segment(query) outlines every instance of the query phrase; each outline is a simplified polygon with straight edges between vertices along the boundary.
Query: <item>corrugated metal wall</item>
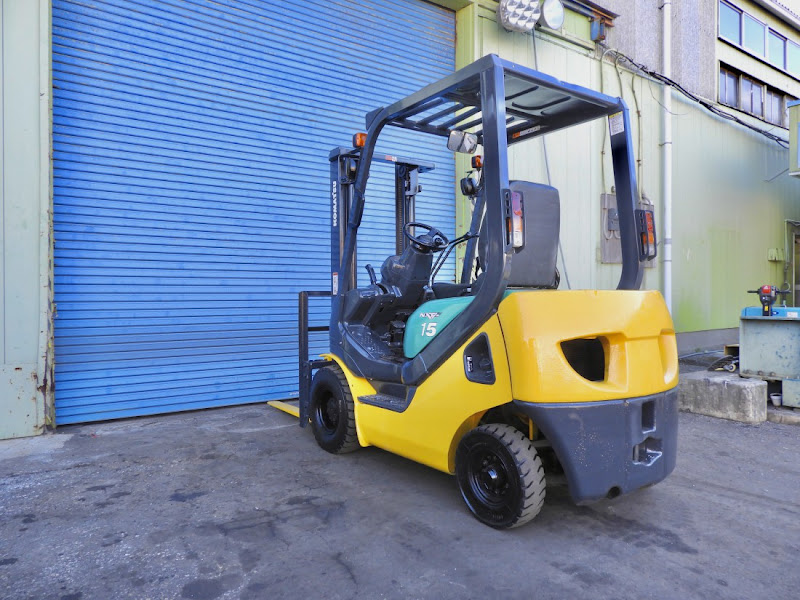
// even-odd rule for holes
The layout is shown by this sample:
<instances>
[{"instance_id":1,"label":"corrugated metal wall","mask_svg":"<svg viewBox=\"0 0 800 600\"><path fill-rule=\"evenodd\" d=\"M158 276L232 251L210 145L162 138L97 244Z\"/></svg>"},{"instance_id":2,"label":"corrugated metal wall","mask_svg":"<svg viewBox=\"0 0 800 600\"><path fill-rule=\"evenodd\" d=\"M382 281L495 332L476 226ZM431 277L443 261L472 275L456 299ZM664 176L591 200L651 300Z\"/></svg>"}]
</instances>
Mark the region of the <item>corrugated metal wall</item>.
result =
<instances>
[{"instance_id":1,"label":"corrugated metal wall","mask_svg":"<svg viewBox=\"0 0 800 600\"><path fill-rule=\"evenodd\" d=\"M53 0L54 171L56 336L56 419L61 424L286 398L296 394L296 291L329 288L329 249L328 150L348 143L353 133L364 128L364 114L454 70L454 13L417 0L269 2L253 0ZM436 198L435 209L417 215L452 232L454 225L454 160L441 141L392 132L380 150L435 161L438 169L424 180L424 197ZM368 192L383 208L368 213L364 221L379 228L390 221L393 187L388 176L371 182ZM378 262L391 252L391 235L373 233L359 248L359 262Z\"/></svg>"}]
</instances>

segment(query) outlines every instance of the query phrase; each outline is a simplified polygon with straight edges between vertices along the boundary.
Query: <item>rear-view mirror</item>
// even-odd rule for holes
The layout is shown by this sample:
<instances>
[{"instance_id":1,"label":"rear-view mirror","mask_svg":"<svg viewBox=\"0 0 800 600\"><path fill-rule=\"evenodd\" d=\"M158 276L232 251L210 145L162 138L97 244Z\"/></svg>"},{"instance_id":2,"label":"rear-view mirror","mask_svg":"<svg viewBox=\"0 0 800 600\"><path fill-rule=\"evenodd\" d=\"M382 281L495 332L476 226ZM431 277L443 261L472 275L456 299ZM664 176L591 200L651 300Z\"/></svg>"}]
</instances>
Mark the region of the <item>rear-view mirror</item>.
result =
<instances>
[{"instance_id":1,"label":"rear-view mirror","mask_svg":"<svg viewBox=\"0 0 800 600\"><path fill-rule=\"evenodd\" d=\"M476 151L478 144L478 139L475 134L454 130L449 133L447 145L448 149L454 152L471 154Z\"/></svg>"}]
</instances>

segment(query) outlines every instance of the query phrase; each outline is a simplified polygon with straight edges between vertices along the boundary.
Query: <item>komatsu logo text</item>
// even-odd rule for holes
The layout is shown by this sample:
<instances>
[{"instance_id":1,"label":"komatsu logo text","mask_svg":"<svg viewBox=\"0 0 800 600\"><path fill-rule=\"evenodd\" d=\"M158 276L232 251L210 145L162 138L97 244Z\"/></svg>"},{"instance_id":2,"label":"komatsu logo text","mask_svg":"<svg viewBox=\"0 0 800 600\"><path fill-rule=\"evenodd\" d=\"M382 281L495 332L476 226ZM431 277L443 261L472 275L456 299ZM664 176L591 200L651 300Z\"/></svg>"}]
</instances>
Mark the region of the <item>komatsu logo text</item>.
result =
<instances>
[{"instance_id":1,"label":"komatsu logo text","mask_svg":"<svg viewBox=\"0 0 800 600\"><path fill-rule=\"evenodd\" d=\"M338 207L337 188L337 184L336 180L332 180L332 226L337 228L338 224Z\"/></svg>"}]
</instances>

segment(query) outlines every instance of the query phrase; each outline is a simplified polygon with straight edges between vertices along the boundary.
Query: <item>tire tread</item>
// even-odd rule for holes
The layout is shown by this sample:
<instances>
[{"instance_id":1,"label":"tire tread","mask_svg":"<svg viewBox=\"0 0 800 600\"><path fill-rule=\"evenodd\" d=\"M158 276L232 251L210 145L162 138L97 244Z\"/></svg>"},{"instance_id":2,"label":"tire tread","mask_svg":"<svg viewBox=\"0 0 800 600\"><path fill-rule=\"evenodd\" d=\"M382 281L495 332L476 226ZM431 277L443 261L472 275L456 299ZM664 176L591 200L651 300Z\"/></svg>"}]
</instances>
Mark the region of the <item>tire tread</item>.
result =
<instances>
[{"instance_id":1,"label":"tire tread","mask_svg":"<svg viewBox=\"0 0 800 600\"><path fill-rule=\"evenodd\" d=\"M347 411L347 427L342 445L337 452L339 454L349 453L361 448L358 438L355 419L355 404L350 389L349 384L341 368L337 365L334 367L329 367L336 375L343 393L345 403Z\"/></svg>"},{"instance_id":2,"label":"tire tread","mask_svg":"<svg viewBox=\"0 0 800 600\"><path fill-rule=\"evenodd\" d=\"M324 434L317 430L315 417L311 417L314 436L321 447L332 454L343 454L352 452L361 448L358 437L355 419L355 405L346 376L340 367L335 364L324 368L316 373L312 387L312 405L311 410L313 414L316 393L315 386L318 379L329 379L323 383L330 391L335 385L337 393L341 395L344 406L340 408L340 419L344 419L344 430L338 430L333 438L325 439Z\"/></svg>"},{"instance_id":3,"label":"tire tread","mask_svg":"<svg viewBox=\"0 0 800 600\"><path fill-rule=\"evenodd\" d=\"M501 424L486 424L478 427L472 431L480 431L493 437L504 444L514 459L519 474L523 498L522 505L516 519L506 527L515 528L525 524L537 516L542 509L546 493L546 481L544 468L541 459L529 439L517 429L509 425Z\"/></svg>"}]
</instances>

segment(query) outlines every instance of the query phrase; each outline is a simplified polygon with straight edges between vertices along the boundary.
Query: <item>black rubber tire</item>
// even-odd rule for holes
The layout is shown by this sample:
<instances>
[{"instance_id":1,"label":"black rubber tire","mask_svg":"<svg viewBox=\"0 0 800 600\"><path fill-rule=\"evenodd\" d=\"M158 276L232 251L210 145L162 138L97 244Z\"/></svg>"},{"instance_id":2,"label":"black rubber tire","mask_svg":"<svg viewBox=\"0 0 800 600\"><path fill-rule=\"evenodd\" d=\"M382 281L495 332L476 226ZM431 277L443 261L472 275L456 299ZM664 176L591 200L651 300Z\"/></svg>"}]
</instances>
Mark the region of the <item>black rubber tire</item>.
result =
<instances>
[{"instance_id":1,"label":"black rubber tire","mask_svg":"<svg viewBox=\"0 0 800 600\"><path fill-rule=\"evenodd\" d=\"M531 442L520 432L511 426L500 424L489 424L477 427L465 434L458 446L455 459L457 479L462 496L469 509L478 520L497 529L513 528L529 522L540 512L544 501L546 484L542 462Z\"/></svg>"},{"instance_id":2,"label":"black rubber tire","mask_svg":"<svg viewBox=\"0 0 800 600\"><path fill-rule=\"evenodd\" d=\"M338 366L332 366L319 369L312 380L310 407L310 418L313 433L319 446L330 453L339 454L351 452L360 448L357 436L353 400L346 377Z\"/></svg>"}]
</instances>

